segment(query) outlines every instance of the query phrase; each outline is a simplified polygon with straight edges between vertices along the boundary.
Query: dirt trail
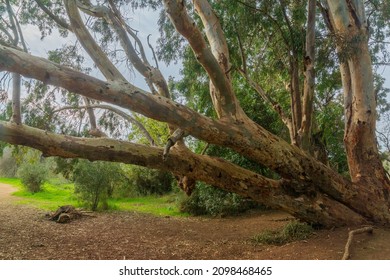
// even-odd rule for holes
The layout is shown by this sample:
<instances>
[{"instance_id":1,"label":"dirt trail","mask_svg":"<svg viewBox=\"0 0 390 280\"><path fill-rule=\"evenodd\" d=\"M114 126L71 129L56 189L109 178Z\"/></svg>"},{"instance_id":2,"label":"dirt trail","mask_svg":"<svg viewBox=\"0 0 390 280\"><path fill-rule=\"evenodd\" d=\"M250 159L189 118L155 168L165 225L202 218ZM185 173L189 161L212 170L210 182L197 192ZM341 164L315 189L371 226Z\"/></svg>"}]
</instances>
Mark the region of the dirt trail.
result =
<instances>
[{"instance_id":1,"label":"dirt trail","mask_svg":"<svg viewBox=\"0 0 390 280\"><path fill-rule=\"evenodd\" d=\"M0 183L0 203L9 202L16 199L17 198L11 195L11 194L15 192L17 189L14 187L10 185L6 184Z\"/></svg>"},{"instance_id":2,"label":"dirt trail","mask_svg":"<svg viewBox=\"0 0 390 280\"><path fill-rule=\"evenodd\" d=\"M59 224L46 220L44 211L15 203L16 198L10 195L16 189L0 183L0 259L341 259L349 229L343 228L330 231L318 231L310 239L279 246L270 246L254 245L249 239L266 229L274 229L282 227L290 216L281 212L253 212L242 216L226 218L167 218L135 213L114 212L108 213L96 213L95 217L83 218L67 224ZM390 259L390 230L375 229L373 236L364 234L357 237L351 251L353 259Z\"/></svg>"}]
</instances>

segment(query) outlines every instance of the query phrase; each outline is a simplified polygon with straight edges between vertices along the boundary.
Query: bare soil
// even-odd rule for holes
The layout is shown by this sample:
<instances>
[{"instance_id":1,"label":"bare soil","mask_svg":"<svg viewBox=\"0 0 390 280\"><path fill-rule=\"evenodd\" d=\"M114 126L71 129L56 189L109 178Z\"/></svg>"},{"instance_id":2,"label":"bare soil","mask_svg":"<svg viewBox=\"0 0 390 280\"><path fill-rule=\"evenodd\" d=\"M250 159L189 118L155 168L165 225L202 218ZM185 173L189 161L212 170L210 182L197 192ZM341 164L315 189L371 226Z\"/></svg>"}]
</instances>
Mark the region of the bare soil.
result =
<instances>
[{"instance_id":1,"label":"bare soil","mask_svg":"<svg viewBox=\"0 0 390 280\"><path fill-rule=\"evenodd\" d=\"M157 217L143 214L123 212L97 213L92 217L84 217L67 224L61 224L50 221L45 217L46 212L29 206L15 204L17 198L10 195L15 191L10 185L0 184L0 259L59 259L63 260L78 259L114 259L118 260L129 259L287 259L341 259L348 236L349 228L340 228L332 230L319 230L309 239L290 243L282 246L256 245L249 239L267 229L278 229L290 220L290 216L282 212L271 211L267 212L252 212L238 217L220 218L185 218ZM390 229L375 228L374 233L356 236L352 244L351 259L390 259Z\"/></svg>"}]
</instances>

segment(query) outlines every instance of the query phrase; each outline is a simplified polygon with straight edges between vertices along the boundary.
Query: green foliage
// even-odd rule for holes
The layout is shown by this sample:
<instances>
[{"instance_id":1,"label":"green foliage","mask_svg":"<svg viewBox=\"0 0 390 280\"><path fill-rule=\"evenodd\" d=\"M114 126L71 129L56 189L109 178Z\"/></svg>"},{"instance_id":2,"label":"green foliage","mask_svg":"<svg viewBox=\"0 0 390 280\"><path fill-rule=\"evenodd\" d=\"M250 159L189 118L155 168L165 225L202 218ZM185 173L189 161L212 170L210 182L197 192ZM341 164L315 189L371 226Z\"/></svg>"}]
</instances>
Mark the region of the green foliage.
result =
<instances>
[{"instance_id":1,"label":"green foliage","mask_svg":"<svg viewBox=\"0 0 390 280\"><path fill-rule=\"evenodd\" d=\"M32 193L36 193L40 191L41 191L42 186L46 179L47 179L48 169L46 165L40 162L35 163L25 162L20 166L18 171L18 175L20 178L22 183L27 189L29 191Z\"/></svg>"},{"instance_id":2,"label":"green foliage","mask_svg":"<svg viewBox=\"0 0 390 280\"><path fill-rule=\"evenodd\" d=\"M86 160L80 160L75 167L74 172L75 192L84 203L93 211L97 210L99 203L103 209L108 209L107 198L111 196L116 185L120 183L123 178L122 171L119 164L99 161L94 162L90 162Z\"/></svg>"},{"instance_id":3,"label":"green foliage","mask_svg":"<svg viewBox=\"0 0 390 280\"><path fill-rule=\"evenodd\" d=\"M166 172L142 167L138 166L129 165L124 168L127 179L129 183L128 185L123 185L122 193L124 196L139 195L143 196L155 194L156 195L160 195L168 193L172 190L173 178L171 174Z\"/></svg>"},{"instance_id":4,"label":"green foliage","mask_svg":"<svg viewBox=\"0 0 390 280\"><path fill-rule=\"evenodd\" d=\"M10 148L6 147L3 151L3 154L0 160L0 176L9 177L15 177L17 172L17 167L18 169L17 163L15 159L12 155L12 151Z\"/></svg>"},{"instance_id":5,"label":"green foliage","mask_svg":"<svg viewBox=\"0 0 390 280\"><path fill-rule=\"evenodd\" d=\"M188 214L181 212L177 204L176 194L166 194L168 195L156 196L137 197L129 198L110 199L111 204L115 206L117 210L131 211L150 214L157 216L188 216Z\"/></svg>"},{"instance_id":6,"label":"green foliage","mask_svg":"<svg viewBox=\"0 0 390 280\"><path fill-rule=\"evenodd\" d=\"M236 194L227 192L202 183L198 183L197 187L190 197L186 197L180 204L180 208L182 212L188 213L192 215L205 215L218 216L233 215L241 213L247 210L258 206L257 204L251 201L244 200Z\"/></svg>"},{"instance_id":7,"label":"green foliage","mask_svg":"<svg viewBox=\"0 0 390 280\"><path fill-rule=\"evenodd\" d=\"M157 146L164 146L170 136L169 128L167 124L150 119L138 115L134 118L142 124L149 133L152 138ZM140 130L138 126L132 126L132 130L128 136L129 140L148 145L150 144L148 139L144 135L142 131Z\"/></svg>"},{"instance_id":8,"label":"green foliage","mask_svg":"<svg viewBox=\"0 0 390 280\"><path fill-rule=\"evenodd\" d=\"M36 194L32 194L24 189L19 179L13 178L0 178L0 182L3 183L12 185L20 189L12 195L22 198L18 203L23 204L27 204L41 209L53 211L62 205L69 205L80 206L74 193L75 185L63 181L56 178L52 178L44 184L42 191ZM108 199L107 204L109 209L119 211L127 211L144 213L159 216L187 216L187 214L179 211L176 199L176 194L170 194L162 196L153 196L130 198L114 198Z\"/></svg>"},{"instance_id":9,"label":"green foliage","mask_svg":"<svg viewBox=\"0 0 390 280\"><path fill-rule=\"evenodd\" d=\"M58 174L62 174L63 177L69 180L73 180L73 173L74 169L77 164L79 160L80 159L68 159L57 157L56 156L55 161L56 165L55 166L54 173Z\"/></svg>"},{"instance_id":10,"label":"green foliage","mask_svg":"<svg viewBox=\"0 0 390 280\"><path fill-rule=\"evenodd\" d=\"M285 225L281 230L277 231L273 231L267 230L258 235L254 236L251 240L257 244L265 244L282 245L289 242L306 239L313 233L313 229L310 225L296 221L292 221Z\"/></svg>"}]
</instances>

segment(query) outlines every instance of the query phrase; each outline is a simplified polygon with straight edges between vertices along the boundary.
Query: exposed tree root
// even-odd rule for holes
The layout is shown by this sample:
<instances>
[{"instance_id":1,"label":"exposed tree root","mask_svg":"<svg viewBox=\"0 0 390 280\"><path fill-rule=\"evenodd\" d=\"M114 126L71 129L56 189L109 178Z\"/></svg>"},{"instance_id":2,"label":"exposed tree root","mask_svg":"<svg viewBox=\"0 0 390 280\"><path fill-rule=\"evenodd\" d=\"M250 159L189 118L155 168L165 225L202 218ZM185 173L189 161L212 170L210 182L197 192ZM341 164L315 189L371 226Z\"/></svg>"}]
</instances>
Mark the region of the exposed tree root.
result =
<instances>
[{"instance_id":1,"label":"exposed tree root","mask_svg":"<svg viewBox=\"0 0 390 280\"><path fill-rule=\"evenodd\" d=\"M344 254L342 258L342 260L346 260L350 258L350 249L353 239L354 235L366 232L372 234L373 231L373 227L365 227L359 229L353 230L349 232L349 236L346 244Z\"/></svg>"}]
</instances>

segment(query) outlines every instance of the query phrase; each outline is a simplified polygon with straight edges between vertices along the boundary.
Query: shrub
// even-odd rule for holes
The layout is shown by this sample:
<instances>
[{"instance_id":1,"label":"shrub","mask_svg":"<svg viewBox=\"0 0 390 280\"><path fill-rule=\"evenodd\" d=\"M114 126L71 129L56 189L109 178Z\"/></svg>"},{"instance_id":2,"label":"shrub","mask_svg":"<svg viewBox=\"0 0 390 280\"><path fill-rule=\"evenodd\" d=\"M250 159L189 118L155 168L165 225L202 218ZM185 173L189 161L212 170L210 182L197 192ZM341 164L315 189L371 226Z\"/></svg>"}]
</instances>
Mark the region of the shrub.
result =
<instances>
[{"instance_id":1,"label":"shrub","mask_svg":"<svg viewBox=\"0 0 390 280\"><path fill-rule=\"evenodd\" d=\"M313 233L313 229L310 225L296 221L292 221L284 226L281 230L277 231L271 231L267 230L258 235L255 236L251 239L256 243L262 244L266 244L281 245L293 241L306 239Z\"/></svg>"},{"instance_id":2,"label":"shrub","mask_svg":"<svg viewBox=\"0 0 390 280\"><path fill-rule=\"evenodd\" d=\"M197 187L190 197L186 197L180 204L180 209L182 212L186 212L192 215L207 215L218 216L231 215L238 214L259 206L258 204L252 201L242 199L239 195L232 193L227 192L202 183L198 183Z\"/></svg>"},{"instance_id":3,"label":"shrub","mask_svg":"<svg viewBox=\"0 0 390 280\"><path fill-rule=\"evenodd\" d=\"M144 167L129 165L125 168L126 172L126 176L129 183L126 190L122 190L121 193L126 195L139 195L143 196L156 194L157 195L162 195L168 193L172 191L173 177L170 173L158 170L150 169Z\"/></svg>"},{"instance_id":4,"label":"shrub","mask_svg":"<svg viewBox=\"0 0 390 280\"><path fill-rule=\"evenodd\" d=\"M41 190L43 184L46 180L47 179L48 169L46 165L40 162L35 163L25 162L20 167L18 171L18 175L20 178L22 183L30 192L35 193L41 191Z\"/></svg>"},{"instance_id":5,"label":"shrub","mask_svg":"<svg viewBox=\"0 0 390 280\"><path fill-rule=\"evenodd\" d=\"M108 208L107 198L111 196L116 185L120 183L123 178L122 170L119 164L99 161L94 162L90 162L86 160L80 160L75 167L73 176L75 184L75 193L78 194L80 199L93 211L97 210L98 206L101 205L101 208L105 210Z\"/></svg>"}]
</instances>

